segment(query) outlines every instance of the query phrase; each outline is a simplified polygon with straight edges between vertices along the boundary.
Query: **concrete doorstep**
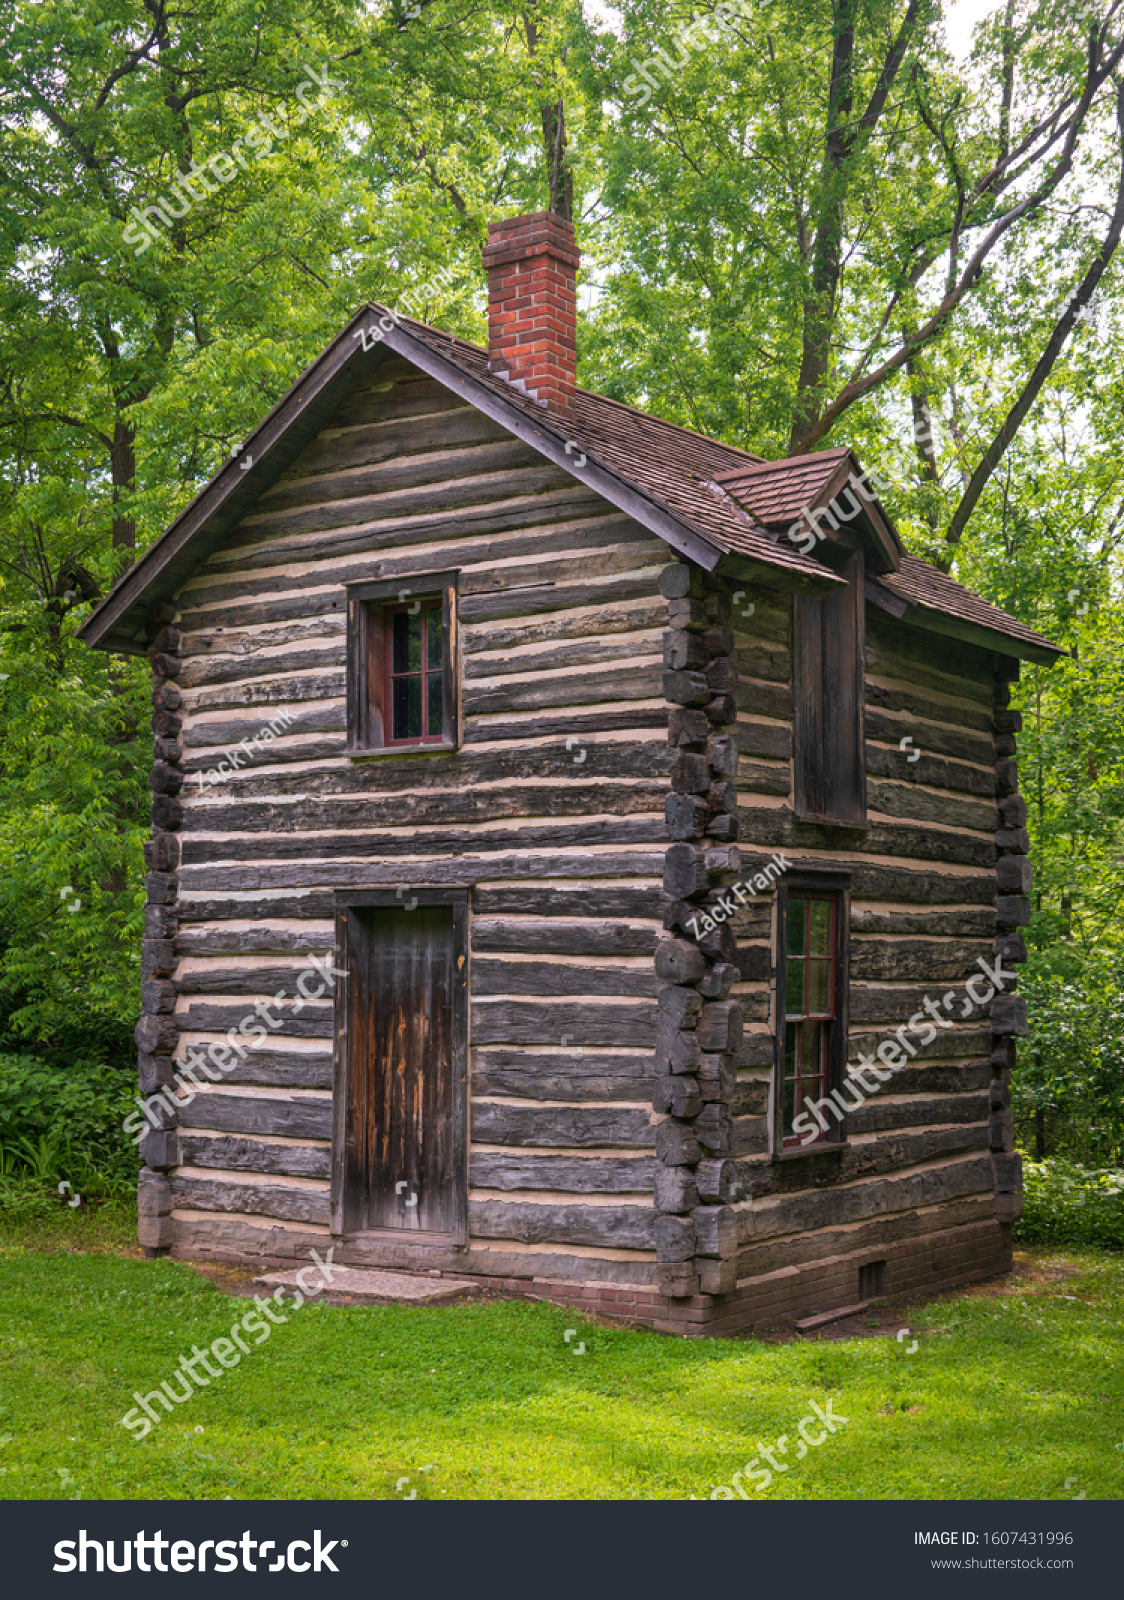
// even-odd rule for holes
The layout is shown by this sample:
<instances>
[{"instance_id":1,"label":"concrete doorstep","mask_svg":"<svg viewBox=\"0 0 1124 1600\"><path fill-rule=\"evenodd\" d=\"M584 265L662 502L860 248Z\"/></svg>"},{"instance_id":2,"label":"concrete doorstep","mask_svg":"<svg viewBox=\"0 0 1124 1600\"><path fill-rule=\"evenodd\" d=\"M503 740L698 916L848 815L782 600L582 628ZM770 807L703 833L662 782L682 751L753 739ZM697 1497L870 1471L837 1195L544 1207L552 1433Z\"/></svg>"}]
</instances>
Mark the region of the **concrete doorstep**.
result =
<instances>
[{"instance_id":1,"label":"concrete doorstep","mask_svg":"<svg viewBox=\"0 0 1124 1600\"><path fill-rule=\"evenodd\" d=\"M448 1302L481 1293L480 1286L471 1281L427 1276L377 1269L342 1268L333 1263L331 1270L335 1282L313 1297L317 1301L343 1305L374 1304L397 1304L428 1305ZM280 1287L290 1290L301 1289L296 1277L306 1268L263 1273L252 1281L254 1289L271 1294Z\"/></svg>"}]
</instances>

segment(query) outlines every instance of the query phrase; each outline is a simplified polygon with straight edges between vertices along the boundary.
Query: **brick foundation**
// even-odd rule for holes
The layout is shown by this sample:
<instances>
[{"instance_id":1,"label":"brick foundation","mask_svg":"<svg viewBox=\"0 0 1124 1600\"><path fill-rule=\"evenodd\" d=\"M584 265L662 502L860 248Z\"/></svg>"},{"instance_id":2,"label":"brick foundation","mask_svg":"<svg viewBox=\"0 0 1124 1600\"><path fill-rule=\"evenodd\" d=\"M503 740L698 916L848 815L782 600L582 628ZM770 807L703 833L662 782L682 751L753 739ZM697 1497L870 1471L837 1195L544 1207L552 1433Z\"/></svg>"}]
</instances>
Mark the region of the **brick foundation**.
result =
<instances>
[{"instance_id":1,"label":"brick foundation","mask_svg":"<svg viewBox=\"0 0 1124 1600\"><path fill-rule=\"evenodd\" d=\"M875 1248L869 1248L741 1281L730 1294L673 1299L658 1291L637 1285L575 1284L540 1278L505 1278L460 1273L501 1294L554 1300L603 1317L690 1337L732 1336L790 1329L803 1317L859 1303L859 1270L875 1261L886 1263L877 1298L931 1293L1002 1274L1012 1263L1011 1227L989 1220Z\"/></svg>"},{"instance_id":2,"label":"brick foundation","mask_svg":"<svg viewBox=\"0 0 1124 1600\"><path fill-rule=\"evenodd\" d=\"M650 1282L553 1278L542 1274L521 1276L473 1271L482 1256L449 1251L374 1248L357 1240L334 1244L335 1262L353 1266L382 1266L470 1280L503 1296L552 1300L607 1319L687 1337L732 1336L789 1330L806 1317L861 1303L860 1269L883 1263L874 1298L927 1295L1009 1271L1012 1261L1011 1225L989 1218L883 1244L869 1243L860 1249L742 1279L732 1293L672 1298ZM310 1244L323 1251L333 1241L324 1235L277 1230L251 1230L217 1217L215 1230L171 1219L176 1236L171 1249L176 1257L223 1261L260 1270L290 1266L306 1258ZM596 1263L623 1275L630 1269L626 1263Z\"/></svg>"}]
</instances>

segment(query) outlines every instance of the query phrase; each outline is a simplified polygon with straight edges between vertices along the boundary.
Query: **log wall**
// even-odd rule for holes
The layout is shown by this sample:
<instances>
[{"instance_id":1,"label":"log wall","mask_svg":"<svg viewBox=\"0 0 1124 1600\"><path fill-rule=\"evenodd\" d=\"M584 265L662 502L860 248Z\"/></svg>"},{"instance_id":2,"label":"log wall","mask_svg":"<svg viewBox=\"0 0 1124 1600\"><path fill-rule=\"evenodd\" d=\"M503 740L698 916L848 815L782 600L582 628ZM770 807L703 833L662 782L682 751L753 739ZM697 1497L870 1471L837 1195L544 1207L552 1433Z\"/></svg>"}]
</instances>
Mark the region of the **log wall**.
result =
<instances>
[{"instance_id":1,"label":"log wall","mask_svg":"<svg viewBox=\"0 0 1124 1600\"><path fill-rule=\"evenodd\" d=\"M580 1279L654 1276L651 1081L657 986L651 958L661 930L665 800L671 763L662 677L667 604L657 588L668 547L405 362L392 360L342 410L180 593L155 642L157 795L146 968L155 983L138 1033L146 1089L168 1080L188 1046L218 1043L259 1002L269 1002L283 1026L165 1121L179 1128L150 1136L147 1245L285 1253L285 1238L327 1231L332 1080L332 999L292 1004L305 950L330 951L334 889L472 885L469 1252L446 1253L455 1269L534 1276L545 1264ZM463 743L459 752L361 760L345 755L345 583L459 569ZM367 1248L364 1260L440 1266L441 1251L413 1260L394 1242Z\"/></svg>"}]
</instances>

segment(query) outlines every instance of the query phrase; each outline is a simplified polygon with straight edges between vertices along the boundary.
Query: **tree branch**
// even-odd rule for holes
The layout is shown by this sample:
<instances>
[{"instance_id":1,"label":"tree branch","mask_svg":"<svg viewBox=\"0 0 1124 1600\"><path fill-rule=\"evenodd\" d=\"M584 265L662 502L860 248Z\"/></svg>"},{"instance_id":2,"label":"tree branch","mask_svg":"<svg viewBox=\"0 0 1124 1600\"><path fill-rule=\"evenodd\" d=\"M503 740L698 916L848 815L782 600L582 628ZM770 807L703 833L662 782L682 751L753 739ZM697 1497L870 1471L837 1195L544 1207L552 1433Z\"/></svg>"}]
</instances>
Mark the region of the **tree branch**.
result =
<instances>
[{"instance_id":1,"label":"tree branch","mask_svg":"<svg viewBox=\"0 0 1124 1600\"><path fill-rule=\"evenodd\" d=\"M1116 201L1109 229L1098 253L1087 270L1075 294L1057 323L1042 355L995 438L976 468L946 531L948 544L957 544L983 491L1049 376L1071 331L1094 293L1118 246L1124 226L1124 85L1117 91L1117 121L1121 144L1121 161Z\"/></svg>"}]
</instances>

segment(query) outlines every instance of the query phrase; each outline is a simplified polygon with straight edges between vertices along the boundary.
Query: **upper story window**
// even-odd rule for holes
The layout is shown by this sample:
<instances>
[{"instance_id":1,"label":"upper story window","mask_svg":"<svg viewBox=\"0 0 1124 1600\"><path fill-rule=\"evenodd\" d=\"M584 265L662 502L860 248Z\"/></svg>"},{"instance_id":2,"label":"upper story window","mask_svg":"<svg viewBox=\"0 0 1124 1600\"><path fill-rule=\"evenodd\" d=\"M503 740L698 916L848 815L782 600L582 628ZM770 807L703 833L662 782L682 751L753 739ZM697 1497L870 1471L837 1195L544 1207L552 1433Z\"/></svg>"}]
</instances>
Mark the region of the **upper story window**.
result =
<instances>
[{"instance_id":1,"label":"upper story window","mask_svg":"<svg viewBox=\"0 0 1124 1600\"><path fill-rule=\"evenodd\" d=\"M817 549L818 558L833 567L846 582L824 597L794 596L794 755L795 811L798 820L860 824L866 823L864 704L865 690L864 661L865 609L863 552L827 542Z\"/></svg>"},{"instance_id":2,"label":"upper story window","mask_svg":"<svg viewBox=\"0 0 1124 1600\"><path fill-rule=\"evenodd\" d=\"M441 599L434 598L408 606L403 604L387 607L384 616L385 652L385 702L390 708L389 744L442 742L443 734L445 679Z\"/></svg>"},{"instance_id":3,"label":"upper story window","mask_svg":"<svg viewBox=\"0 0 1124 1600\"><path fill-rule=\"evenodd\" d=\"M458 743L459 697L457 658L456 573L354 584L348 587L348 752L355 755L418 748L453 749Z\"/></svg>"}]
</instances>

